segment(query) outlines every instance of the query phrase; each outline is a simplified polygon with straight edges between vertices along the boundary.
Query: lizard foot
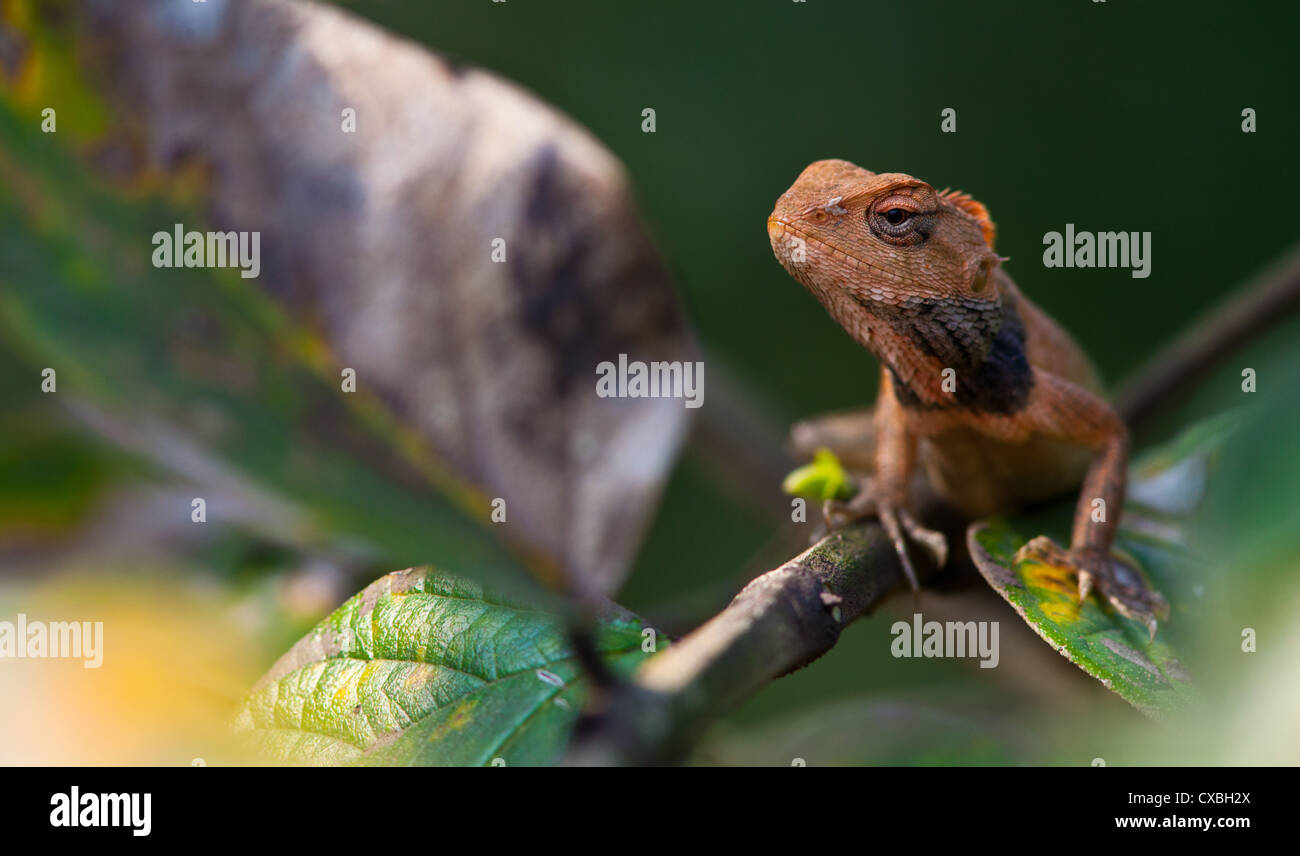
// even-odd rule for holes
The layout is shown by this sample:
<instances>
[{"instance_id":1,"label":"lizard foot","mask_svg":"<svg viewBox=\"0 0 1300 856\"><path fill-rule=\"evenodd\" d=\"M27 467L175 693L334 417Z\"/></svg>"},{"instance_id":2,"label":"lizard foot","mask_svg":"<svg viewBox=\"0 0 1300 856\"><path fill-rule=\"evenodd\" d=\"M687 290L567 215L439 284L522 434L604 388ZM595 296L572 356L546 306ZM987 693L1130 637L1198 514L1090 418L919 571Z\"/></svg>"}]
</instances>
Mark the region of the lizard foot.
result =
<instances>
[{"instance_id":1,"label":"lizard foot","mask_svg":"<svg viewBox=\"0 0 1300 856\"><path fill-rule=\"evenodd\" d=\"M907 550L907 539L911 540L923 548L937 568L943 568L949 555L947 540L943 533L923 527L904 506L879 501L874 495L867 480L858 480L861 487L856 495L847 502L828 500L823 504L823 515L828 531L833 531L857 520L873 516L878 517L892 542L908 582L914 594L919 593L920 586L918 577Z\"/></svg>"},{"instance_id":2,"label":"lizard foot","mask_svg":"<svg viewBox=\"0 0 1300 856\"><path fill-rule=\"evenodd\" d=\"M1162 595L1148 587L1139 572L1127 561L1116 556L1088 550L1064 550L1046 536L1037 536L1016 551L1014 562L1027 558L1058 567L1071 569L1077 572L1079 603L1083 602L1094 587L1111 606L1123 615L1144 624L1153 640L1160 620L1167 620L1169 613L1168 603Z\"/></svg>"}]
</instances>

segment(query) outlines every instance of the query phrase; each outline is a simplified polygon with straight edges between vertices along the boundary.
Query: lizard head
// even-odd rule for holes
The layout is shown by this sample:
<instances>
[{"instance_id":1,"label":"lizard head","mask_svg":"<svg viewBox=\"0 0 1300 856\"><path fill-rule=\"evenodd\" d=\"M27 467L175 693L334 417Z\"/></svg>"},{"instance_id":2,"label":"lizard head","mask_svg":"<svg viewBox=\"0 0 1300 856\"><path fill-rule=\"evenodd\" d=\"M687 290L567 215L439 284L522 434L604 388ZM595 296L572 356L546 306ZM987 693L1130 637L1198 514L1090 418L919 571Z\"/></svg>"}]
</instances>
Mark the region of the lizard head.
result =
<instances>
[{"instance_id":1,"label":"lizard head","mask_svg":"<svg viewBox=\"0 0 1300 856\"><path fill-rule=\"evenodd\" d=\"M927 339L959 337L968 363L980 359L996 335L1000 317L999 257L993 251L994 227L984 206L962 193L940 192L921 180L899 173L874 173L843 160L822 160L809 165L777 202L768 220L768 233L777 259L796 280L806 286L853 337L884 359L872 330L883 323L915 340L919 328Z\"/></svg>"}]
</instances>

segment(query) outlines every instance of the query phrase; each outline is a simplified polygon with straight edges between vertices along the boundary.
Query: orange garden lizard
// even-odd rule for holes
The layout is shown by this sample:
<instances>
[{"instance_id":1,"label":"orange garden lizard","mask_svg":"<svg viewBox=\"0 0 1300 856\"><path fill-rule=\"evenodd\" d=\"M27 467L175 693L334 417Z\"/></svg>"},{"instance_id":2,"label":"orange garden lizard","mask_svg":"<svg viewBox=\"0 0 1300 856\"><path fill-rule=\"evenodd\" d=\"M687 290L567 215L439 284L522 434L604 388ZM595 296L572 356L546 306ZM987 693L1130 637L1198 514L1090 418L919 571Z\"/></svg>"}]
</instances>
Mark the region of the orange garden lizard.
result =
<instances>
[{"instance_id":1,"label":"orange garden lizard","mask_svg":"<svg viewBox=\"0 0 1300 856\"><path fill-rule=\"evenodd\" d=\"M824 160L811 164L778 200L767 224L772 247L781 264L823 304L833 318L881 362L880 391L871 419L835 416L797 427L817 445L828 445L851 466L856 457L871 472L849 502L828 501L824 512L830 525L875 514L890 536L914 591L918 586L905 539L924 547L940 567L947 559L945 536L921 526L909 511L909 483L918 460L934 490L972 518L1006 510L1082 485L1068 552L1041 535L1022 547L1016 558L1032 557L1076 571L1081 602L1094 586L1120 612L1144 623L1154 637L1157 619L1168 615L1164 599L1110 553L1125 492L1129 437L1122 420L1100 395L1098 378L1089 360L1066 332L1018 290L993 250L995 229L983 204L960 192L937 192L923 181L901 173L876 174L843 160Z\"/></svg>"}]
</instances>

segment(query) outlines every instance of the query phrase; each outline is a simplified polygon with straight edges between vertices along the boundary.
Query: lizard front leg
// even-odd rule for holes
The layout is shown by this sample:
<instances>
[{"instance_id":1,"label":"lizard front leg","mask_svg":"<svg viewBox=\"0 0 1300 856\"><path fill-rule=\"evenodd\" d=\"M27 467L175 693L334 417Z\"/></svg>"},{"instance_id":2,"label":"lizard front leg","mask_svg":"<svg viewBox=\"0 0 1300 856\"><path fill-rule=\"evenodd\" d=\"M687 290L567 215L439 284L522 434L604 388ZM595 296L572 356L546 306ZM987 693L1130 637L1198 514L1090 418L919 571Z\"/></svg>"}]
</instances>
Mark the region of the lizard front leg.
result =
<instances>
[{"instance_id":1,"label":"lizard front leg","mask_svg":"<svg viewBox=\"0 0 1300 856\"><path fill-rule=\"evenodd\" d=\"M891 539L913 592L919 591L919 580L909 555L906 542L908 537L924 548L939 568L946 563L948 548L946 538L942 533L925 528L913 516L909 507L909 486L915 465L917 437L908 429L904 412L895 395L888 372L882 370L880 389L872 421L874 444L872 455L874 474L871 478L859 478L859 492L846 503L828 502L823 510L829 527L863 517L876 515Z\"/></svg>"},{"instance_id":2,"label":"lizard front leg","mask_svg":"<svg viewBox=\"0 0 1300 856\"><path fill-rule=\"evenodd\" d=\"M1167 604L1159 594L1148 589L1135 570L1111 555L1126 488L1129 436L1126 427L1106 402L1078 385L1042 371L1035 371L1035 388L1026 415L1034 432L1089 448L1096 453L1085 478L1076 507L1069 552L1064 551L1044 535L1033 539L1018 551L1016 558L1030 557L1069 568L1077 571L1079 599L1082 603L1094 585L1120 613L1142 622L1154 638L1158 618L1167 617Z\"/></svg>"}]
</instances>

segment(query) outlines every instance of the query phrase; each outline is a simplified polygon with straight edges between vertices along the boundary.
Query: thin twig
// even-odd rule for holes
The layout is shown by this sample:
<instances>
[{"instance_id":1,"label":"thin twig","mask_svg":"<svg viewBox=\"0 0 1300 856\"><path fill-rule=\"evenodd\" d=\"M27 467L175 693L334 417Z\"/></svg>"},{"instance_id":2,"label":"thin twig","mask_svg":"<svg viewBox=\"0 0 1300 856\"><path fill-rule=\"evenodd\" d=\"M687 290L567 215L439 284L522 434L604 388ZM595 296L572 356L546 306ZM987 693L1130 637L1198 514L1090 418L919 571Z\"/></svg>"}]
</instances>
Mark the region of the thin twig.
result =
<instances>
[{"instance_id":1,"label":"thin twig","mask_svg":"<svg viewBox=\"0 0 1300 856\"><path fill-rule=\"evenodd\" d=\"M1116 407L1131 429L1137 429L1191 389L1192 380L1206 373L1214 364L1300 307L1300 246L1297 246L1189 328L1136 372L1115 397Z\"/></svg>"},{"instance_id":2,"label":"thin twig","mask_svg":"<svg viewBox=\"0 0 1300 856\"><path fill-rule=\"evenodd\" d=\"M649 661L636 673L634 680L609 690L580 728L568 761L575 764L669 763L682 760L704 727L771 681L811 662L833 648L844 628L873 609L903 581L902 570L891 541L877 520L852 525L825 537L797 557L751 581L723 611ZM931 500L926 507L927 525L945 525L950 530L956 519Z\"/></svg>"}]
</instances>

